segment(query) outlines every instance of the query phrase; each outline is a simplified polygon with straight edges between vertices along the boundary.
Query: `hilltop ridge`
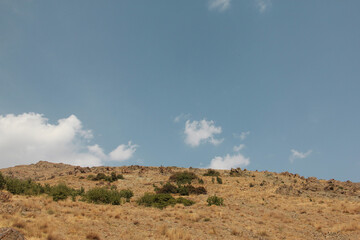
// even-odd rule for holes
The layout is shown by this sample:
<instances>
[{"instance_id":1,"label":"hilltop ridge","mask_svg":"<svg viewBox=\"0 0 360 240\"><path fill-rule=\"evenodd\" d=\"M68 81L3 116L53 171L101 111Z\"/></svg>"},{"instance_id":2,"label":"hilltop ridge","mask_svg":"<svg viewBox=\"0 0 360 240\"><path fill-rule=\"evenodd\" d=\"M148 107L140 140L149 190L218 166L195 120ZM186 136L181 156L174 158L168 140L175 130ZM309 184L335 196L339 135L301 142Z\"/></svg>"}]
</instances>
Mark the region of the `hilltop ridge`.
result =
<instances>
[{"instance_id":1,"label":"hilltop ridge","mask_svg":"<svg viewBox=\"0 0 360 240\"><path fill-rule=\"evenodd\" d=\"M62 182L72 188L87 191L94 188L115 189L130 189L134 195L130 201L117 206L82 202L80 198L69 199L57 202L44 195L34 196L12 195L7 201L3 201L0 208L0 227L14 227L23 232L28 239L65 239L96 239L87 237L93 233L100 239L249 239L360 239L360 183L345 182L334 180L320 180L314 177L307 178L287 172L278 173L251 171L245 169L215 170L216 175L208 176L208 169L169 167L149 167L136 165L117 167L82 167L42 161L35 164L21 165L0 170L3 176L20 179L31 179L37 183L52 186ZM196 188L201 187L205 189L205 193L197 194L189 194L185 197L195 203L190 206L176 205L161 209L143 207L136 202L146 193L153 193L170 181L174 173L191 172L198 180L189 181ZM224 206L208 206L207 199L215 195L224 199ZM110 181L103 177L112 175L116 176L121 175L124 179ZM174 192L173 196L180 198L181 194Z\"/></svg>"}]
</instances>

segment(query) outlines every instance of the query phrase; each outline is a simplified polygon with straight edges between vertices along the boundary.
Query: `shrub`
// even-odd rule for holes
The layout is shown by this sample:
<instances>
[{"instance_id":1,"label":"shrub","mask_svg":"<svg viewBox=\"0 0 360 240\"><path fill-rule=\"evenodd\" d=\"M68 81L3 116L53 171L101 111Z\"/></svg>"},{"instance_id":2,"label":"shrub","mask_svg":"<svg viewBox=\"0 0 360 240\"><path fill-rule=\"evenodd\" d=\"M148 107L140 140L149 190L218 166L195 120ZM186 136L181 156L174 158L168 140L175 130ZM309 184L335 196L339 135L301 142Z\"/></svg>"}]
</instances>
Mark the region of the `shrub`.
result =
<instances>
[{"instance_id":1,"label":"shrub","mask_svg":"<svg viewBox=\"0 0 360 240\"><path fill-rule=\"evenodd\" d=\"M136 202L140 205L143 205L147 207L155 207L161 209L165 208L170 205L173 206L177 203L183 204L185 206L189 206L193 204L194 204L194 202L190 200L181 197L176 199L170 194L166 193L155 194L151 193L146 193Z\"/></svg>"},{"instance_id":2,"label":"shrub","mask_svg":"<svg viewBox=\"0 0 360 240\"><path fill-rule=\"evenodd\" d=\"M197 175L191 172L185 171L184 172L180 172L174 173L174 174L170 176L169 180L178 184L191 184L192 180L197 179Z\"/></svg>"},{"instance_id":3,"label":"shrub","mask_svg":"<svg viewBox=\"0 0 360 240\"><path fill-rule=\"evenodd\" d=\"M123 175L119 174L117 176L115 172L112 172L111 175L106 175L103 173L99 173L95 176L93 175L89 175L88 178L90 180L97 181L104 180L109 182L113 182L118 180L119 179L124 179Z\"/></svg>"},{"instance_id":4,"label":"shrub","mask_svg":"<svg viewBox=\"0 0 360 240\"><path fill-rule=\"evenodd\" d=\"M200 184L204 184L204 180L200 178L198 180L199 185Z\"/></svg>"},{"instance_id":5,"label":"shrub","mask_svg":"<svg viewBox=\"0 0 360 240\"><path fill-rule=\"evenodd\" d=\"M140 205L143 205L147 207L154 207L162 209L170 205L175 205L176 203L176 201L174 197L167 193L161 193L157 194L145 193L143 197L142 197L136 202Z\"/></svg>"},{"instance_id":6,"label":"shrub","mask_svg":"<svg viewBox=\"0 0 360 240\"><path fill-rule=\"evenodd\" d=\"M213 205L222 206L224 201L223 198L219 197L218 197L216 195L208 197L207 202L209 206Z\"/></svg>"},{"instance_id":7,"label":"shrub","mask_svg":"<svg viewBox=\"0 0 360 240\"><path fill-rule=\"evenodd\" d=\"M78 196L78 192L74 189L69 187L65 184L64 183L60 183L60 184L53 186L50 191L49 194L53 199L55 201L64 200L68 198L70 195L74 201L77 194Z\"/></svg>"},{"instance_id":8,"label":"shrub","mask_svg":"<svg viewBox=\"0 0 360 240\"><path fill-rule=\"evenodd\" d=\"M222 184L223 183L221 178L220 177L216 177L217 182L218 184Z\"/></svg>"},{"instance_id":9,"label":"shrub","mask_svg":"<svg viewBox=\"0 0 360 240\"><path fill-rule=\"evenodd\" d=\"M12 178L7 178L6 181L6 189L13 194L20 195L38 195L42 193L44 193L44 189L40 184L36 183L29 179L30 180L23 180Z\"/></svg>"},{"instance_id":10,"label":"shrub","mask_svg":"<svg viewBox=\"0 0 360 240\"><path fill-rule=\"evenodd\" d=\"M212 169L208 169L206 173L202 175L205 176L220 176L220 173L219 172Z\"/></svg>"},{"instance_id":11,"label":"shrub","mask_svg":"<svg viewBox=\"0 0 360 240\"><path fill-rule=\"evenodd\" d=\"M156 186L154 186L156 194L157 193L170 193L174 194L179 193L180 195L199 194L206 194L207 192L205 188L203 187L195 187L189 184L190 185L180 185L176 186L168 182L160 188Z\"/></svg>"},{"instance_id":12,"label":"shrub","mask_svg":"<svg viewBox=\"0 0 360 240\"><path fill-rule=\"evenodd\" d=\"M195 187L191 185L187 185L183 186L179 186L178 189L178 193L181 195L198 194L196 195L202 194L206 194L207 192L205 188L203 187Z\"/></svg>"},{"instance_id":13,"label":"shrub","mask_svg":"<svg viewBox=\"0 0 360 240\"><path fill-rule=\"evenodd\" d=\"M6 185L6 181L1 172L0 173L0 190L4 189Z\"/></svg>"},{"instance_id":14,"label":"shrub","mask_svg":"<svg viewBox=\"0 0 360 240\"><path fill-rule=\"evenodd\" d=\"M100 204L101 203L106 204L119 205L123 202L122 199L125 199L126 201L130 201L130 199L133 195L133 192L130 190L123 190L119 191L115 190L109 190L105 188L94 188L89 190L84 194L82 201L83 200L92 203Z\"/></svg>"},{"instance_id":15,"label":"shrub","mask_svg":"<svg viewBox=\"0 0 360 240\"><path fill-rule=\"evenodd\" d=\"M131 196L132 198L134 194L133 193L130 189L124 189L120 191L120 196L121 198L125 198L127 202L130 202Z\"/></svg>"},{"instance_id":16,"label":"shrub","mask_svg":"<svg viewBox=\"0 0 360 240\"><path fill-rule=\"evenodd\" d=\"M159 188L155 186L155 192L159 194L160 193L174 193L174 194L178 192L178 187L168 182L167 183L160 188Z\"/></svg>"},{"instance_id":17,"label":"shrub","mask_svg":"<svg viewBox=\"0 0 360 240\"><path fill-rule=\"evenodd\" d=\"M180 197L176 199L176 203L183 204L185 206L190 206L194 204L195 202L191 200L181 197Z\"/></svg>"}]
</instances>

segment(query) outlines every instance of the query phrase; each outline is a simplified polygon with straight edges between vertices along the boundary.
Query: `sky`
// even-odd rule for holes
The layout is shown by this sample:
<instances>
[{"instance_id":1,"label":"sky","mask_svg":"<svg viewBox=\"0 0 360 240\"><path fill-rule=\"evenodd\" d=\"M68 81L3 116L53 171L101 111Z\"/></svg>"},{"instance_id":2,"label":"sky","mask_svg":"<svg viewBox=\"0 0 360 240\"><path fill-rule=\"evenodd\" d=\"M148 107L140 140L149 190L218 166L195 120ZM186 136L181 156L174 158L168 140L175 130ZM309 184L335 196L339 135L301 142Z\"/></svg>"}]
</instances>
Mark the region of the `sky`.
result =
<instances>
[{"instance_id":1,"label":"sky","mask_svg":"<svg viewBox=\"0 0 360 240\"><path fill-rule=\"evenodd\" d=\"M314 176L323 179L360 181L360 26L359 1L318 0L314 1L246 0L242 1L228 0L133 0L111 1L80 0L76 1L32 0L0 0L0 168L35 163L41 160L85 166L120 165L170 166L225 169L240 167L253 170L297 173L306 177Z\"/></svg>"}]
</instances>

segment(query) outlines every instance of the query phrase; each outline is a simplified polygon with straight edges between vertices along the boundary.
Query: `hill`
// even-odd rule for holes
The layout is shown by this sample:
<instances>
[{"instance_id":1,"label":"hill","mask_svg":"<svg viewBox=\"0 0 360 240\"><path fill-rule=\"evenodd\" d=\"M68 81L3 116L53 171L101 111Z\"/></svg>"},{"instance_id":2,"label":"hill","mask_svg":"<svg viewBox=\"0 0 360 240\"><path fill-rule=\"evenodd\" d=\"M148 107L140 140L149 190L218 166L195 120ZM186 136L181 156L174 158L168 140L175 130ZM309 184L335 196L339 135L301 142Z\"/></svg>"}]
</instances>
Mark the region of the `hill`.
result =
<instances>
[{"instance_id":1,"label":"hill","mask_svg":"<svg viewBox=\"0 0 360 240\"><path fill-rule=\"evenodd\" d=\"M344 182L333 180L320 180L313 177L307 178L287 172L279 173L251 171L239 169L212 171L194 168L130 166L118 167L97 167L87 168L41 161L35 164L17 166L0 170L5 179L32 179L32 181L20 181L16 183L36 184L30 186L40 186L38 194L28 191L16 192L13 188L5 186L0 193L0 227L12 227L23 233L27 239L47 239L51 240L72 239L226 239L360 239L360 183ZM59 182L75 190L65 200L55 199L54 190ZM122 201L110 200L104 205L106 192L120 193L120 190L130 190L134 194L129 198L114 194ZM223 199L223 205L209 205L208 200L212 195ZM89 192L94 189L107 189L95 200ZM142 198L146 192L154 194L156 190L163 198L157 198L152 195ZM149 207L145 206L150 200L162 202ZM167 192L171 193L171 199L163 199ZM169 200L169 206L162 205Z\"/></svg>"}]
</instances>

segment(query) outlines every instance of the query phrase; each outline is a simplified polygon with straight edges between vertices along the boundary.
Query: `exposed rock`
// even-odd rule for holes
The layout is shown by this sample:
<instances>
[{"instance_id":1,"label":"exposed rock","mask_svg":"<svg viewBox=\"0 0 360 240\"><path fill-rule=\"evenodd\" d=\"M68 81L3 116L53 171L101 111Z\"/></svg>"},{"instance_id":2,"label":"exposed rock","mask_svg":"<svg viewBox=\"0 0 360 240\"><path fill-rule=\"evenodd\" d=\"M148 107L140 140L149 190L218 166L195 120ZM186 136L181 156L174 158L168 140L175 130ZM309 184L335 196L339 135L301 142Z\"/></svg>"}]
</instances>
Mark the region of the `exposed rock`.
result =
<instances>
[{"instance_id":1,"label":"exposed rock","mask_svg":"<svg viewBox=\"0 0 360 240\"><path fill-rule=\"evenodd\" d=\"M25 237L18 231L12 228L0 228L0 240L25 240Z\"/></svg>"}]
</instances>

